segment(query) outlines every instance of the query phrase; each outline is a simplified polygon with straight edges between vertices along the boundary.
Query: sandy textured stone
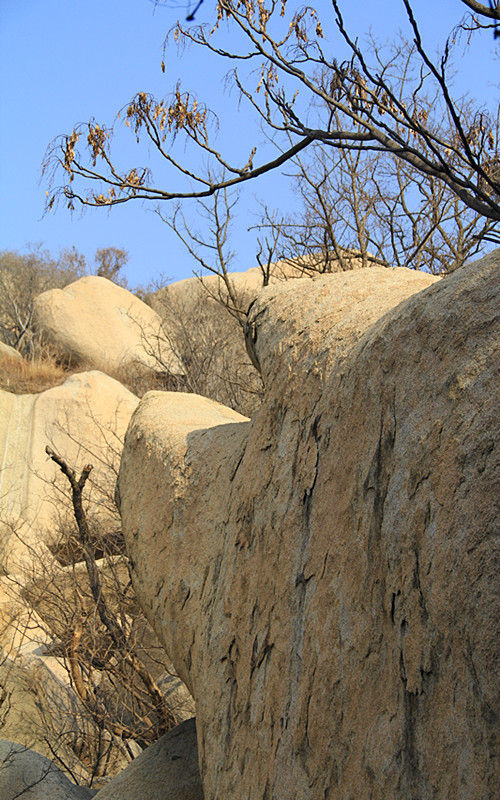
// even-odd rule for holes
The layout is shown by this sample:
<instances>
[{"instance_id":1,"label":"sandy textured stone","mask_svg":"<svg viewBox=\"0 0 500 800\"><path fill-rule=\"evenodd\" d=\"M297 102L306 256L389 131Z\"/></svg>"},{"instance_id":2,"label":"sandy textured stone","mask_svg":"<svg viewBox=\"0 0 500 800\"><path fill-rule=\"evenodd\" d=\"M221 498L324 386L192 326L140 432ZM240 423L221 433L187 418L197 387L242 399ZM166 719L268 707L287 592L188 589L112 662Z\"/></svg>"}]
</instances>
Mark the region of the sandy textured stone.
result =
<instances>
[{"instance_id":1,"label":"sandy textured stone","mask_svg":"<svg viewBox=\"0 0 500 800\"><path fill-rule=\"evenodd\" d=\"M124 530L140 601L196 702L199 753L205 800L307 800L345 798L380 800L483 800L496 797L494 755L498 702L499 591L495 541L499 519L498 404L500 256L498 252L441 280L408 271L372 269L265 289L251 308L248 330L250 348L267 384L263 406L252 422L215 420L204 400L192 398L182 418L172 406L172 395L147 395L134 413L126 438L119 479Z\"/></svg>"},{"instance_id":2,"label":"sandy textured stone","mask_svg":"<svg viewBox=\"0 0 500 800\"><path fill-rule=\"evenodd\" d=\"M109 493L113 494L116 467L120 458L122 441L130 416L139 400L116 381L97 371L74 374L61 385L38 394L17 396L0 390L0 569L6 572L19 569L20 564L33 560L30 548L55 538L58 534L58 520L71 510L67 482L57 466L46 457L45 448L48 444L78 471L88 462L94 465L86 496L97 500ZM106 504L101 502L94 512L106 514Z\"/></svg>"},{"instance_id":3,"label":"sandy textured stone","mask_svg":"<svg viewBox=\"0 0 500 800\"><path fill-rule=\"evenodd\" d=\"M130 292L106 279L98 276L86 276L62 289L54 289L39 295L34 304L34 320L46 339L66 355L73 365L91 366L106 372L113 372L130 364L139 365L155 370L163 371L163 367L158 365L157 354L171 372L178 375L182 371L176 358L161 331L161 320L153 310Z\"/></svg>"},{"instance_id":4,"label":"sandy textured stone","mask_svg":"<svg viewBox=\"0 0 500 800\"><path fill-rule=\"evenodd\" d=\"M203 790L198 765L195 719L190 719L168 732L155 743L142 752L133 762L96 795L96 800L204 800Z\"/></svg>"}]
</instances>

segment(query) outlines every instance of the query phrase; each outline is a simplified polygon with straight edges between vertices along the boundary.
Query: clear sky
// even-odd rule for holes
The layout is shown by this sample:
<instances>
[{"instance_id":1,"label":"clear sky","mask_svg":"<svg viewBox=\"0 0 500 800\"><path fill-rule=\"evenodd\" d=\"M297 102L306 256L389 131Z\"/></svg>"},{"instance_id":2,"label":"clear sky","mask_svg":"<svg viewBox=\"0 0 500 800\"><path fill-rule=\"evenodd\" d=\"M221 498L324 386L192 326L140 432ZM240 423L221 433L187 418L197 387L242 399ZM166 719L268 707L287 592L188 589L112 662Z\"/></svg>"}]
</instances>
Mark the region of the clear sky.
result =
<instances>
[{"instance_id":1,"label":"clear sky","mask_svg":"<svg viewBox=\"0 0 500 800\"><path fill-rule=\"evenodd\" d=\"M172 90L180 77L185 88L193 89L218 112L221 124L220 141L232 154L249 152L253 142L263 141L256 122L243 106L238 110L237 95L224 90L224 76L230 65L204 59L196 49L189 49L179 58L175 49L167 50L165 75L161 70L165 34L185 12L174 2L158 7L147 0L0 0L0 91L2 118L0 129L0 249L26 250L27 245L40 242L56 256L59 249L74 246L91 261L97 248L111 246L124 248L131 254L127 272L131 284L146 283L160 273L177 280L190 275L195 265L173 234L149 206L133 202L108 210L96 209L70 214L63 205L50 214L43 216L46 183L39 183L42 161L47 145L58 134L71 132L74 123L87 121L92 115L101 123L111 124L117 111L139 91L148 91L160 98ZM256 265L254 239L245 231L256 222L257 198L282 209L290 206L292 196L284 181L274 177L246 185L238 212L233 246L237 256L234 267L241 270ZM361 36L372 26L377 36L390 38L399 28L408 31L400 0L344 0L342 5L350 29ZM491 58L496 46L488 33L460 65L457 79L461 92L468 90L490 105L498 62ZM461 18L466 8L457 0L414 0L413 7L431 52ZM212 20L213 4L205 0L195 20L201 22ZM313 3L324 23L331 14L328 0ZM124 159L132 151L124 139ZM338 43L332 42L332 51L337 53Z\"/></svg>"}]
</instances>

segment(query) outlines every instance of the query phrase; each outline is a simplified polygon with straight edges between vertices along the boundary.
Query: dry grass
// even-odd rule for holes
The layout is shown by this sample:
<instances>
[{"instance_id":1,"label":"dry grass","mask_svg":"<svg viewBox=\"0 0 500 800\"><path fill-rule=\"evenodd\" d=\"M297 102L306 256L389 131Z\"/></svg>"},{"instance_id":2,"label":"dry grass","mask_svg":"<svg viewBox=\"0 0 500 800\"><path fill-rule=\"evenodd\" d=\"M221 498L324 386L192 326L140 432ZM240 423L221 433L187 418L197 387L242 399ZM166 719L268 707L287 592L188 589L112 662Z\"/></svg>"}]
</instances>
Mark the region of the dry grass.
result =
<instances>
[{"instance_id":1,"label":"dry grass","mask_svg":"<svg viewBox=\"0 0 500 800\"><path fill-rule=\"evenodd\" d=\"M13 358L0 356L0 388L9 392L17 394L27 394L38 393L61 384L68 376L68 371L51 356L47 356L31 360Z\"/></svg>"},{"instance_id":2,"label":"dry grass","mask_svg":"<svg viewBox=\"0 0 500 800\"><path fill-rule=\"evenodd\" d=\"M32 394L41 392L61 384L72 374L90 369L96 369L91 365L79 365L76 369L67 364L62 363L55 355L46 353L34 359L16 359L0 354L0 388L15 394ZM175 377L145 369L138 366L130 365L125 368L119 369L109 369L105 372L139 397L151 390L167 390L174 391L179 389L178 381Z\"/></svg>"}]
</instances>

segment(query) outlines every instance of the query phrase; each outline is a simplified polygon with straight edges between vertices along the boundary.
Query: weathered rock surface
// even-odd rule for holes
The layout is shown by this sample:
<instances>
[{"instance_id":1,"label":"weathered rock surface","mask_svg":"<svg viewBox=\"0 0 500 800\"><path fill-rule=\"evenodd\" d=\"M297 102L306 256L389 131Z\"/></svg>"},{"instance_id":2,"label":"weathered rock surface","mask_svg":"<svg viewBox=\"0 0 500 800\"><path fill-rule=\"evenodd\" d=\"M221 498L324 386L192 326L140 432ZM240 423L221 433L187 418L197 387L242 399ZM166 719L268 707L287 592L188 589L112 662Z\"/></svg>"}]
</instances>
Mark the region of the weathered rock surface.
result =
<instances>
[{"instance_id":1,"label":"weathered rock surface","mask_svg":"<svg viewBox=\"0 0 500 800\"><path fill-rule=\"evenodd\" d=\"M73 365L83 364L108 372L113 372L131 365L141 365L149 369L163 371L164 367L158 365L157 355L171 373L178 374L182 369L161 331L161 320L153 310L130 292L106 279L96 276L87 276L61 289L50 290L38 296L34 305L34 320L46 339L68 358Z\"/></svg>"},{"instance_id":2,"label":"weathered rock surface","mask_svg":"<svg viewBox=\"0 0 500 800\"><path fill-rule=\"evenodd\" d=\"M98 371L74 374L61 385L38 394L17 396L0 390L0 569L4 572L12 571L33 560L33 547L55 540L58 534L58 524L66 510L70 515L70 501L67 482L57 466L46 455L45 448L48 444L78 471L88 462L94 465L87 497L102 500L95 513L107 513L102 498L113 494L116 468L120 458L122 441L130 416L138 401L136 397L115 380Z\"/></svg>"},{"instance_id":3,"label":"weathered rock surface","mask_svg":"<svg viewBox=\"0 0 500 800\"><path fill-rule=\"evenodd\" d=\"M95 796L95 791L72 783L60 769L51 761L38 753L20 745L9 741L0 740L0 800L12 800L21 796L27 800L87 800Z\"/></svg>"},{"instance_id":4,"label":"weathered rock surface","mask_svg":"<svg viewBox=\"0 0 500 800\"><path fill-rule=\"evenodd\" d=\"M161 690L166 703L174 715L179 724L195 716L195 708L194 701L185 684L174 674L172 665L170 665L170 672L164 672L158 679L158 684Z\"/></svg>"},{"instance_id":5,"label":"weathered rock surface","mask_svg":"<svg viewBox=\"0 0 500 800\"><path fill-rule=\"evenodd\" d=\"M196 276L172 283L153 294L151 298L151 306L166 320L168 327L172 326L173 319L182 313L188 321L200 311L200 305L205 314L220 319L220 306L226 304L232 307L225 281L219 276L208 273L200 277ZM263 288L263 271L258 267L254 267L242 272L232 272L227 275L238 307L245 310ZM269 285L281 284L286 281L303 278L305 270L304 265L312 261L310 256L301 260L277 261L270 266ZM361 269L361 260L352 260L350 263L353 270ZM336 271L334 262L331 266L332 271ZM236 323L233 331L239 330ZM342 268L339 263L338 270Z\"/></svg>"},{"instance_id":6,"label":"weathered rock surface","mask_svg":"<svg viewBox=\"0 0 500 800\"><path fill-rule=\"evenodd\" d=\"M171 340L185 367L185 387L198 394L209 397L238 410L249 417L259 408L262 389L262 383L247 354L239 323L258 293L262 289L264 277L260 268L251 268L244 272L229 273L227 277L231 288L230 297L226 283L221 277L211 274L190 278L171 284L150 296L150 304L160 315ZM303 277L313 265L313 257L307 256L300 259L276 262L270 265L268 280L271 285ZM352 270L361 268L361 259L351 258L348 263ZM341 270L340 263L334 261L330 262L331 271Z\"/></svg>"},{"instance_id":7,"label":"weathered rock surface","mask_svg":"<svg viewBox=\"0 0 500 800\"><path fill-rule=\"evenodd\" d=\"M185 800L204 800L203 790L199 771L195 719L189 719L167 733L148 748L96 795L97 800Z\"/></svg>"},{"instance_id":8,"label":"weathered rock surface","mask_svg":"<svg viewBox=\"0 0 500 800\"><path fill-rule=\"evenodd\" d=\"M498 403L500 252L441 280L402 270L372 269L266 288L251 308L248 329L249 348L265 379L264 405L250 423L202 399L155 393L146 395L131 419L121 465L119 483L123 524L139 600L196 701L199 755L205 800L310 800L334 798L482 800L496 796L494 750L497 727L498 564L494 556L499 513Z\"/></svg>"}]
</instances>

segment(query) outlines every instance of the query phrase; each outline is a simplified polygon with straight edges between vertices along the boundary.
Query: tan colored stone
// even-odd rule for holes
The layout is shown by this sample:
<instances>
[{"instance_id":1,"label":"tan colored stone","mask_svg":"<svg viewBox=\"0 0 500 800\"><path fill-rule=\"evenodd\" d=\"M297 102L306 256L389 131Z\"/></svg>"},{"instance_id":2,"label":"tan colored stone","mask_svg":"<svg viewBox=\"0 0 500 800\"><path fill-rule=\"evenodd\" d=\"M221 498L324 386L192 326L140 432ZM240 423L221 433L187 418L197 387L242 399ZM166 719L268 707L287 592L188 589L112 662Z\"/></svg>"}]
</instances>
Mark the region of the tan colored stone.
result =
<instances>
[{"instance_id":1,"label":"tan colored stone","mask_svg":"<svg viewBox=\"0 0 500 800\"><path fill-rule=\"evenodd\" d=\"M123 524L139 600L196 701L199 755L205 799L308 800L340 798L482 800L496 796L493 748L497 731L498 566L494 559L494 535L498 530L498 399L500 256L498 252L441 280L404 270L371 269L267 288L252 306L248 327L249 348L264 377L266 393L262 407L250 423L219 410L219 422L206 400L169 395L147 394L132 416L121 464L119 482Z\"/></svg>"},{"instance_id":2,"label":"tan colored stone","mask_svg":"<svg viewBox=\"0 0 500 800\"><path fill-rule=\"evenodd\" d=\"M227 277L231 290L230 295L225 281L213 273L180 281L158 291L150 297L151 305L161 316L174 348L185 366L185 387L198 394L209 397L238 410L249 417L259 408L263 384L249 359L241 332L241 315L245 314L263 285L263 274L259 268L252 268L244 272L232 272ZM311 256L292 261L280 261L271 265L269 280L271 285L304 277L315 258ZM361 259L355 259L350 262L352 269L360 269ZM341 268L334 261L332 268Z\"/></svg>"},{"instance_id":3,"label":"tan colored stone","mask_svg":"<svg viewBox=\"0 0 500 800\"><path fill-rule=\"evenodd\" d=\"M172 304L175 308L182 303L187 309L202 300L210 309L212 301L226 303L228 299L228 291L224 279L210 272L199 277L195 276L171 284L155 293L152 298L152 305L161 315L166 305ZM263 285L263 273L260 267L254 267L242 272L228 272L228 279L239 302L240 307L248 306L262 289ZM271 264L269 279L271 285L279 284L289 280L304 278L305 272L314 262L313 256L306 256L300 259L281 260ZM362 268L361 260L353 260L350 267L355 270ZM331 265L333 271L337 271L335 262ZM342 270L338 263L338 271Z\"/></svg>"},{"instance_id":4,"label":"tan colored stone","mask_svg":"<svg viewBox=\"0 0 500 800\"><path fill-rule=\"evenodd\" d=\"M83 364L106 372L119 370L131 364L144 366L149 369L162 371L164 367L158 365L157 355L171 372L178 375L182 370L161 330L161 320L153 310L130 292L106 279L98 276L86 276L62 289L54 289L39 295L34 304L34 320L46 339L66 355L73 365Z\"/></svg>"},{"instance_id":5,"label":"tan colored stone","mask_svg":"<svg viewBox=\"0 0 500 800\"><path fill-rule=\"evenodd\" d=\"M121 453L122 441L130 416L139 400L115 380L98 371L74 374L61 385L36 395L17 396L0 390L0 566L3 571L19 571L20 565L33 562L33 548L55 541L59 534L59 522L71 509L67 480L45 453L46 444L50 446L78 471L88 462L94 465L86 496L89 501L102 501L95 509L90 506L92 513L105 515L111 513L101 499L113 495L116 469Z\"/></svg>"}]
</instances>

